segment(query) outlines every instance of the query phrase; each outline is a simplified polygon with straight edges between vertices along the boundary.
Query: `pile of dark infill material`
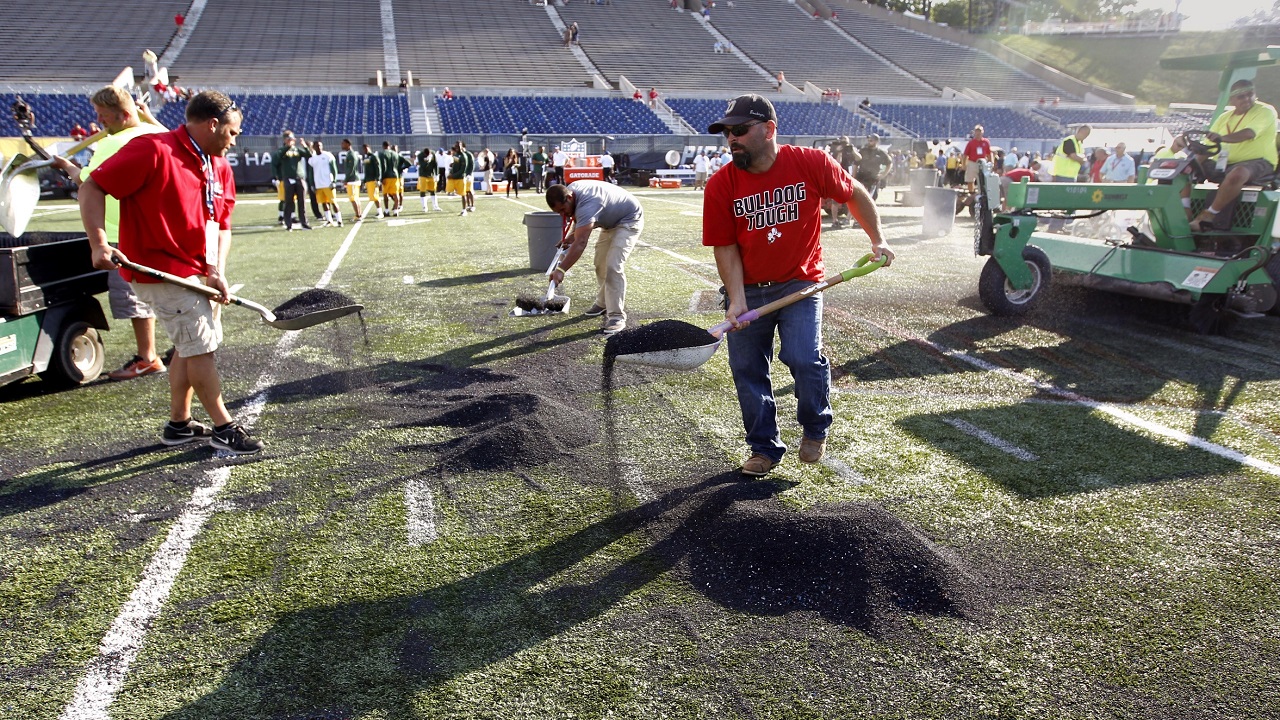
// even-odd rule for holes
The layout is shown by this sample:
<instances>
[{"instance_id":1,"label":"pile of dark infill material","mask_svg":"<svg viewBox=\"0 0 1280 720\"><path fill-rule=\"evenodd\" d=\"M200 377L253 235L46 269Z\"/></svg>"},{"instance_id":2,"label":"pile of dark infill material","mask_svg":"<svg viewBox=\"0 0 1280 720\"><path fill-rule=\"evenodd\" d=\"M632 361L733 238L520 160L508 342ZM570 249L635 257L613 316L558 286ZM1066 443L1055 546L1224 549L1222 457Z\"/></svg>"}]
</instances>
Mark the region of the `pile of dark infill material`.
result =
<instances>
[{"instance_id":1,"label":"pile of dark infill material","mask_svg":"<svg viewBox=\"0 0 1280 720\"><path fill-rule=\"evenodd\" d=\"M516 470L535 467L558 459L594 441L596 437L596 423L590 416L540 395L521 392L509 392L471 398L413 424L421 426L441 426L470 430L465 435L431 448L440 453L440 466L451 472Z\"/></svg>"},{"instance_id":2,"label":"pile of dark infill material","mask_svg":"<svg viewBox=\"0 0 1280 720\"><path fill-rule=\"evenodd\" d=\"M548 299L545 295L539 296L528 294L520 294L515 300L515 305L527 314L552 313L563 312L569 296L553 295Z\"/></svg>"},{"instance_id":3,"label":"pile of dark infill material","mask_svg":"<svg viewBox=\"0 0 1280 720\"><path fill-rule=\"evenodd\" d=\"M605 345L602 373L602 388L606 393L612 389L612 373L617 356L703 346L717 341L704 328L677 320L663 320L622 331L609 337Z\"/></svg>"},{"instance_id":4,"label":"pile of dark infill material","mask_svg":"<svg viewBox=\"0 0 1280 720\"><path fill-rule=\"evenodd\" d=\"M272 311L276 318L282 320L289 320L315 313L360 304L351 298L339 292L326 289L314 288L309 289L280 305Z\"/></svg>"}]
</instances>

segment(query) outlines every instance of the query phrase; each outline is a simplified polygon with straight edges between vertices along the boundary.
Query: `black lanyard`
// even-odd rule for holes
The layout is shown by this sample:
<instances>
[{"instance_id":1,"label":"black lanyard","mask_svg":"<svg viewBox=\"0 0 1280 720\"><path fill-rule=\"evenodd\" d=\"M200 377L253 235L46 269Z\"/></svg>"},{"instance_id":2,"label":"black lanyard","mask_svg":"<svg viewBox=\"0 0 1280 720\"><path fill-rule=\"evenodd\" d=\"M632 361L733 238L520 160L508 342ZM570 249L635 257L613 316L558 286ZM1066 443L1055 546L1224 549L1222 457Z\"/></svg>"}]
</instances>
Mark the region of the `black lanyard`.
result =
<instances>
[{"instance_id":1,"label":"black lanyard","mask_svg":"<svg viewBox=\"0 0 1280 720\"><path fill-rule=\"evenodd\" d=\"M199 146L194 139L188 134L190 140L193 147L201 160L205 176L204 190L205 198L205 203L208 213L208 217L211 221L215 219L214 196L214 190L213 186L215 181L211 159Z\"/></svg>"}]
</instances>

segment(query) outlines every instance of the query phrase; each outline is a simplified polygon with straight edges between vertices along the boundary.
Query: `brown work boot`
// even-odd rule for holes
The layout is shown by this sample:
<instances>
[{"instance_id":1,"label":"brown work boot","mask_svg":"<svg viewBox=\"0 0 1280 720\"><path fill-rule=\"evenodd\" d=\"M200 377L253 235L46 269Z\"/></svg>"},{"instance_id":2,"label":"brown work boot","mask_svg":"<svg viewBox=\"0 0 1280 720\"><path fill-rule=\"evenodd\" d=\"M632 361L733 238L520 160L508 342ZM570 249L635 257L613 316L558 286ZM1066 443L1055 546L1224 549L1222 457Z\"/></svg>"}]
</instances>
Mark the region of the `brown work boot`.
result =
<instances>
[{"instance_id":1,"label":"brown work boot","mask_svg":"<svg viewBox=\"0 0 1280 720\"><path fill-rule=\"evenodd\" d=\"M821 460L825 453L825 440L814 440L804 436L800 445L799 452L799 458L801 462L808 463L815 463Z\"/></svg>"},{"instance_id":2,"label":"brown work boot","mask_svg":"<svg viewBox=\"0 0 1280 720\"><path fill-rule=\"evenodd\" d=\"M755 453L746 461L742 464L740 472L744 475L756 477L760 477L766 475L776 463L764 455L759 453Z\"/></svg>"},{"instance_id":3,"label":"brown work boot","mask_svg":"<svg viewBox=\"0 0 1280 720\"><path fill-rule=\"evenodd\" d=\"M132 359L119 369L108 372L108 377L112 380L118 381L131 379L147 375L166 371L165 364L158 358L148 361L136 355Z\"/></svg>"}]
</instances>

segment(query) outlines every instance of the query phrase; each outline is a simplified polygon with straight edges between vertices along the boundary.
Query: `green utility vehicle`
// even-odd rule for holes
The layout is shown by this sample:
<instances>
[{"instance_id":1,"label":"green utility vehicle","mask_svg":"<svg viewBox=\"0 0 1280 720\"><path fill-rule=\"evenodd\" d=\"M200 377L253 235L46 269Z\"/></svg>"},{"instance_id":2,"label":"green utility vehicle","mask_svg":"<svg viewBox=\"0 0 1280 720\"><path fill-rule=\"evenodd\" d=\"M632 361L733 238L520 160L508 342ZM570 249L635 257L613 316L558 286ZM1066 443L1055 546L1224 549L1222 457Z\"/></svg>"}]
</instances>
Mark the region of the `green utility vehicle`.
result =
<instances>
[{"instance_id":1,"label":"green utility vehicle","mask_svg":"<svg viewBox=\"0 0 1280 720\"><path fill-rule=\"evenodd\" d=\"M95 295L107 291L107 271L93 269L88 239L81 233L26 233L20 241L6 234L0 234L0 386L34 374L61 384L79 385L97 379L104 365L104 350L98 331L107 329L108 324L101 306Z\"/></svg>"},{"instance_id":2,"label":"green utility vehicle","mask_svg":"<svg viewBox=\"0 0 1280 720\"><path fill-rule=\"evenodd\" d=\"M1139 172L1136 184L1030 183L1025 180L1008 187L1006 203L1010 212L993 214L990 209L998 195L983 176L975 216L975 252L989 257L979 279L979 295L985 307L994 314L1015 316L1025 313L1041 299L1050 280L1189 305L1189 324L1200 333L1217 333L1238 317L1255 317L1278 310L1276 278L1280 276L1280 230L1277 215L1280 199L1275 174L1261 186L1246 186L1230 214L1230 226L1227 230L1193 231L1181 201L1183 192L1190 187L1192 218L1211 202L1216 189L1193 158L1160 158ZM1258 68L1280 63L1280 45L1265 49L1160 61L1165 69L1221 70L1220 95L1213 119L1223 112L1232 82L1255 77ZM1129 212L1137 219L1121 232L1098 238L1067 234L1063 226L1114 211ZM1217 145L1204 142L1204 131L1186 132L1191 150L1216 155Z\"/></svg>"}]
</instances>

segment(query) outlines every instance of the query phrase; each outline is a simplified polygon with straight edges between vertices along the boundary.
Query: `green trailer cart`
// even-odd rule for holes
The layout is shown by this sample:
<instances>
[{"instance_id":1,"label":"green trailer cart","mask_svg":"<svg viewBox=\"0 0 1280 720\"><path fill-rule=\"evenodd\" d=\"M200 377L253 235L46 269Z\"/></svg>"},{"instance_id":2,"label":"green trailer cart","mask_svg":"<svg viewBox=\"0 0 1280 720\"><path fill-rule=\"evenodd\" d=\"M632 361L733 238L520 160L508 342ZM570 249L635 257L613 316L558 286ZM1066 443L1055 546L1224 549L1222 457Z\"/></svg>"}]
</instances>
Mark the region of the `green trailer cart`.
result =
<instances>
[{"instance_id":1,"label":"green trailer cart","mask_svg":"<svg viewBox=\"0 0 1280 720\"><path fill-rule=\"evenodd\" d=\"M985 307L995 315L1021 315L1036 305L1052 281L1189 305L1188 321L1197 332L1218 333L1237 318L1278 311L1276 278L1280 277L1280 229L1277 214L1280 202L1275 175L1262 186L1245 187L1231 213L1229 229L1193 232L1180 198L1189 189L1193 217L1211 201L1217 186L1207 182L1199 165L1189 158L1166 158L1140 171L1136 184L1030 183L1024 180L1007 188L1007 213L991 213L993 195L983 180L975 220L975 252L989 257L979 279L979 295ZM1217 70L1222 73L1220 97L1214 117L1223 112L1231 83L1254 76L1259 68L1280 63L1280 45L1265 49L1161 61L1163 68ZM1113 211L1128 211L1144 219L1128 227L1124 237L1084 237L1064 232L1062 225ZM1188 132L1192 147L1214 153L1217 149L1203 142L1203 132Z\"/></svg>"},{"instance_id":2,"label":"green trailer cart","mask_svg":"<svg viewBox=\"0 0 1280 720\"><path fill-rule=\"evenodd\" d=\"M108 328L107 319L95 295L107 291L107 272L92 268L88 239L81 233L26 233L21 240L0 233L0 386L17 381L34 374L59 384L78 385L97 379L104 365L104 352L99 332Z\"/></svg>"}]
</instances>

